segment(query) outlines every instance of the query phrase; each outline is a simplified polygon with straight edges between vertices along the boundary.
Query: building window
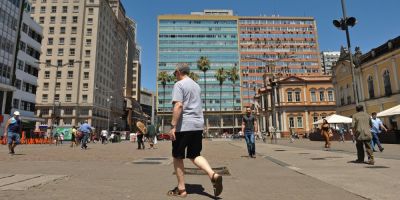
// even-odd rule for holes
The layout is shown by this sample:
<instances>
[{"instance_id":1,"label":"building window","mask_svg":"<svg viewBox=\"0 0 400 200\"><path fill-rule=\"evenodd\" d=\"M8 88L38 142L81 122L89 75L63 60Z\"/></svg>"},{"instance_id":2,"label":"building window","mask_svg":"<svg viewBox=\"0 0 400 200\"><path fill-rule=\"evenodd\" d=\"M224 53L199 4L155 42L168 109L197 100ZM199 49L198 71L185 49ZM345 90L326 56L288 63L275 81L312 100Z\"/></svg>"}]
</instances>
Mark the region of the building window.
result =
<instances>
[{"instance_id":1,"label":"building window","mask_svg":"<svg viewBox=\"0 0 400 200\"><path fill-rule=\"evenodd\" d=\"M59 102L60 99L60 95L59 94L55 94L54 96L54 100L55 102Z\"/></svg>"},{"instance_id":2,"label":"building window","mask_svg":"<svg viewBox=\"0 0 400 200\"><path fill-rule=\"evenodd\" d=\"M76 38L72 37L70 40L70 44L73 45L77 44L76 43Z\"/></svg>"},{"instance_id":3,"label":"building window","mask_svg":"<svg viewBox=\"0 0 400 200\"><path fill-rule=\"evenodd\" d=\"M88 57L90 57L90 50L86 50L85 52L85 56Z\"/></svg>"},{"instance_id":4,"label":"building window","mask_svg":"<svg viewBox=\"0 0 400 200\"><path fill-rule=\"evenodd\" d=\"M57 60L57 64L58 66L62 66L63 65L63 61L61 60Z\"/></svg>"},{"instance_id":5,"label":"building window","mask_svg":"<svg viewBox=\"0 0 400 200\"><path fill-rule=\"evenodd\" d=\"M57 78L61 78L62 76L62 72L61 71L57 71Z\"/></svg>"},{"instance_id":6,"label":"building window","mask_svg":"<svg viewBox=\"0 0 400 200\"><path fill-rule=\"evenodd\" d=\"M45 13L46 11L46 7L45 6L41 6L40 11L40 13Z\"/></svg>"},{"instance_id":7,"label":"building window","mask_svg":"<svg viewBox=\"0 0 400 200\"><path fill-rule=\"evenodd\" d=\"M18 69L24 71L24 62L18 59L17 64Z\"/></svg>"},{"instance_id":8,"label":"building window","mask_svg":"<svg viewBox=\"0 0 400 200\"><path fill-rule=\"evenodd\" d=\"M72 23L78 23L78 16L73 16L72 19Z\"/></svg>"},{"instance_id":9,"label":"building window","mask_svg":"<svg viewBox=\"0 0 400 200\"><path fill-rule=\"evenodd\" d=\"M90 66L90 61L85 61L84 67L87 68L91 67Z\"/></svg>"},{"instance_id":10,"label":"building window","mask_svg":"<svg viewBox=\"0 0 400 200\"><path fill-rule=\"evenodd\" d=\"M93 8L89 8L89 13L88 11L89 15L93 15L94 13L94 9Z\"/></svg>"},{"instance_id":11,"label":"building window","mask_svg":"<svg viewBox=\"0 0 400 200\"><path fill-rule=\"evenodd\" d=\"M46 54L47 56L51 56L52 54L52 49L47 49Z\"/></svg>"},{"instance_id":12,"label":"building window","mask_svg":"<svg viewBox=\"0 0 400 200\"><path fill-rule=\"evenodd\" d=\"M18 79L17 78L15 82L15 86L17 89L21 89L21 85L22 81Z\"/></svg>"},{"instance_id":13,"label":"building window","mask_svg":"<svg viewBox=\"0 0 400 200\"><path fill-rule=\"evenodd\" d=\"M57 82L55 87L57 88L54 88L58 91L59 91L61 87L61 83L59 82Z\"/></svg>"},{"instance_id":14,"label":"building window","mask_svg":"<svg viewBox=\"0 0 400 200\"><path fill-rule=\"evenodd\" d=\"M313 118L313 122L314 122L318 121L318 117L314 116Z\"/></svg>"},{"instance_id":15,"label":"building window","mask_svg":"<svg viewBox=\"0 0 400 200\"><path fill-rule=\"evenodd\" d=\"M297 117L297 126L298 128L302 128L303 127L302 118L303 117Z\"/></svg>"},{"instance_id":16,"label":"building window","mask_svg":"<svg viewBox=\"0 0 400 200\"><path fill-rule=\"evenodd\" d=\"M65 34L66 30L66 28L64 27L60 27L60 34Z\"/></svg>"},{"instance_id":17,"label":"building window","mask_svg":"<svg viewBox=\"0 0 400 200\"><path fill-rule=\"evenodd\" d=\"M293 101L292 97L292 93L293 92L289 91L287 93L287 100L288 102L292 102Z\"/></svg>"},{"instance_id":18,"label":"building window","mask_svg":"<svg viewBox=\"0 0 400 200\"><path fill-rule=\"evenodd\" d=\"M64 114L67 115L72 115L73 113L73 109L71 108L65 108L64 110Z\"/></svg>"},{"instance_id":19,"label":"building window","mask_svg":"<svg viewBox=\"0 0 400 200\"><path fill-rule=\"evenodd\" d=\"M74 56L75 54L75 49L74 48L70 48L70 56Z\"/></svg>"},{"instance_id":20,"label":"building window","mask_svg":"<svg viewBox=\"0 0 400 200\"><path fill-rule=\"evenodd\" d=\"M45 74L44 78L45 76L45 79L49 79L50 77L50 71L46 71L44 72Z\"/></svg>"},{"instance_id":21,"label":"building window","mask_svg":"<svg viewBox=\"0 0 400 200\"><path fill-rule=\"evenodd\" d=\"M68 71L68 77L66 78L71 78L69 79L73 78L73 71Z\"/></svg>"},{"instance_id":22,"label":"building window","mask_svg":"<svg viewBox=\"0 0 400 200\"><path fill-rule=\"evenodd\" d=\"M73 12L75 13L79 12L79 6L73 6Z\"/></svg>"},{"instance_id":23,"label":"building window","mask_svg":"<svg viewBox=\"0 0 400 200\"><path fill-rule=\"evenodd\" d=\"M39 24L44 24L45 18L43 17L39 17Z\"/></svg>"},{"instance_id":24,"label":"building window","mask_svg":"<svg viewBox=\"0 0 400 200\"><path fill-rule=\"evenodd\" d=\"M62 50L64 49L60 48L58 50L58 56L63 56L64 51Z\"/></svg>"},{"instance_id":25,"label":"building window","mask_svg":"<svg viewBox=\"0 0 400 200\"><path fill-rule=\"evenodd\" d=\"M54 27L49 27L49 34L54 34Z\"/></svg>"},{"instance_id":26,"label":"building window","mask_svg":"<svg viewBox=\"0 0 400 200\"><path fill-rule=\"evenodd\" d=\"M369 98L372 99L370 98L374 98L374 85L372 76L369 76L367 81L368 85Z\"/></svg>"},{"instance_id":27,"label":"building window","mask_svg":"<svg viewBox=\"0 0 400 200\"><path fill-rule=\"evenodd\" d=\"M13 108L19 109L19 99L13 99Z\"/></svg>"},{"instance_id":28,"label":"building window","mask_svg":"<svg viewBox=\"0 0 400 200\"><path fill-rule=\"evenodd\" d=\"M42 97L42 102L47 102L48 100L48 94L43 94ZM44 114L44 113L43 112L43 114Z\"/></svg>"},{"instance_id":29,"label":"building window","mask_svg":"<svg viewBox=\"0 0 400 200\"><path fill-rule=\"evenodd\" d=\"M55 16L51 16L50 19L50 24L55 24L56 19Z\"/></svg>"},{"instance_id":30,"label":"building window","mask_svg":"<svg viewBox=\"0 0 400 200\"><path fill-rule=\"evenodd\" d=\"M325 97L324 91L320 90L322 91L319 91L320 97L319 99L321 102L324 101L324 95Z\"/></svg>"},{"instance_id":31,"label":"building window","mask_svg":"<svg viewBox=\"0 0 400 200\"><path fill-rule=\"evenodd\" d=\"M385 96L390 96L392 93L390 78L390 72L387 70L385 70L383 75L384 85L385 92Z\"/></svg>"},{"instance_id":32,"label":"building window","mask_svg":"<svg viewBox=\"0 0 400 200\"><path fill-rule=\"evenodd\" d=\"M84 79L89 79L89 72L84 72Z\"/></svg>"},{"instance_id":33,"label":"building window","mask_svg":"<svg viewBox=\"0 0 400 200\"><path fill-rule=\"evenodd\" d=\"M296 102L300 102L301 98L300 100L300 91L296 91L295 94L295 98Z\"/></svg>"},{"instance_id":34,"label":"building window","mask_svg":"<svg viewBox=\"0 0 400 200\"><path fill-rule=\"evenodd\" d=\"M88 83L83 83L83 90L88 90Z\"/></svg>"},{"instance_id":35,"label":"building window","mask_svg":"<svg viewBox=\"0 0 400 200\"><path fill-rule=\"evenodd\" d=\"M65 99L66 102L71 102L72 96L71 94L66 94Z\"/></svg>"},{"instance_id":36,"label":"building window","mask_svg":"<svg viewBox=\"0 0 400 200\"><path fill-rule=\"evenodd\" d=\"M87 99L88 101L87 96L87 95L82 95L82 102L87 103Z\"/></svg>"},{"instance_id":37,"label":"building window","mask_svg":"<svg viewBox=\"0 0 400 200\"><path fill-rule=\"evenodd\" d=\"M88 28L86 32L86 35L91 36L92 34L92 29L90 28Z\"/></svg>"},{"instance_id":38,"label":"building window","mask_svg":"<svg viewBox=\"0 0 400 200\"><path fill-rule=\"evenodd\" d=\"M67 21L67 17L66 16L62 16L61 18L61 22L62 24L66 24Z\"/></svg>"},{"instance_id":39,"label":"building window","mask_svg":"<svg viewBox=\"0 0 400 200\"><path fill-rule=\"evenodd\" d=\"M43 85L43 90L47 91L48 89L49 91L49 83L47 82L46 81Z\"/></svg>"},{"instance_id":40,"label":"building window","mask_svg":"<svg viewBox=\"0 0 400 200\"><path fill-rule=\"evenodd\" d=\"M71 33L74 34L78 33L77 32L77 27L72 27L71 29Z\"/></svg>"},{"instance_id":41,"label":"building window","mask_svg":"<svg viewBox=\"0 0 400 200\"><path fill-rule=\"evenodd\" d=\"M53 45L53 43L54 39L52 38L48 38L48 45Z\"/></svg>"},{"instance_id":42,"label":"building window","mask_svg":"<svg viewBox=\"0 0 400 200\"><path fill-rule=\"evenodd\" d=\"M93 18L88 18L88 24L93 24Z\"/></svg>"},{"instance_id":43,"label":"building window","mask_svg":"<svg viewBox=\"0 0 400 200\"><path fill-rule=\"evenodd\" d=\"M63 13L67 13L68 11L68 7L67 6L63 6L62 9L62 10Z\"/></svg>"},{"instance_id":44,"label":"building window","mask_svg":"<svg viewBox=\"0 0 400 200\"><path fill-rule=\"evenodd\" d=\"M57 11L57 7L56 6L52 6L51 9L51 10L52 13L56 13Z\"/></svg>"},{"instance_id":45,"label":"building window","mask_svg":"<svg viewBox=\"0 0 400 200\"><path fill-rule=\"evenodd\" d=\"M311 91L311 102L316 102L317 101L316 98L316 92L315 91Z\"/></svg>"},{"instance_id":46,"label":"building window","mask_svg":"<svg viewBox=\"0 0 400 200\"><path fill-rule=\"evenodd\" d=\"M347 104L351 104L352 100L350 95L348 95L347 98Z\"/></svg>"},{"instance_id":47,"label":"building window","mask_svg":"<svg viewBox=\"0 0 400 200\"><path fill-rule=\"evenodd\" d=\"M91 46L91 39L86 39L86 44L87 46Z\"/></svg>"},{"instance_id":48,"label":"building window","mask_svg":"<svg viewBox=\"0 0 400 200\"><path fill-rule=\"evenodd\" d=\"M72 82L67 82L67 86L66 89L68 90L72 90Z\"/></svg>"},{"instance_id":49,"label":"building window","mask_svg":"<svg viewBox=\"0 0 400 200\"><path fill-rule=\"evenodd\" d=\"M334 101L334 92L331 90L329 90L328 93L328 101Z\"/></svg>"},{"instance_id":50,"label":"building window","mask_svg":"<svg viewBox=\"0 0 400 200\"><path fill-rule=\"evenodd\" d=\"M293 117L289 117L289 126L290 128L294 128L294 118Z\"/></svg>"}]
</instances>

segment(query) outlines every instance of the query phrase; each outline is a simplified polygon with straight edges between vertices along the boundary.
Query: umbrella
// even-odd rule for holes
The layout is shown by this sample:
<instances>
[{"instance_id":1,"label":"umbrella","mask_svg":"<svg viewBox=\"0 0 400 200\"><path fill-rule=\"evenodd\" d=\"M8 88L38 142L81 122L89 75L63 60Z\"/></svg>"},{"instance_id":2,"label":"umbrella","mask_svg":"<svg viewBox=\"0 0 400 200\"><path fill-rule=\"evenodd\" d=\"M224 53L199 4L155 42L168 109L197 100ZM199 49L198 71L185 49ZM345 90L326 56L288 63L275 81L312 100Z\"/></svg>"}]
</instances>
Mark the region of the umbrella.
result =
<instances>
[{"instance_id":1,"label":"umbrella","mask_svg":"<svg viewBox=\"0 0 400 200\"><path fill-rule=\"evenodd\" d=\"M400 105L396 105L398 106L395 106L386 110L382 111L377 114L378 117L383 117L396 115L400 115Z\"/></svg>"},{"instance_id":2,"label":"umbrella","mask_svg":"<svg viewBox=\"0 0 400 200\"><path fill-rule=\"evenodd\" d=\"M332 115L325 118L328 122L328 123L333 124L351 123L352 123L352 118L347 117L335 114ZM321 119L317 121L312 124L322 124L323 120L324 119Z\"/></svg>"}]
</instances>

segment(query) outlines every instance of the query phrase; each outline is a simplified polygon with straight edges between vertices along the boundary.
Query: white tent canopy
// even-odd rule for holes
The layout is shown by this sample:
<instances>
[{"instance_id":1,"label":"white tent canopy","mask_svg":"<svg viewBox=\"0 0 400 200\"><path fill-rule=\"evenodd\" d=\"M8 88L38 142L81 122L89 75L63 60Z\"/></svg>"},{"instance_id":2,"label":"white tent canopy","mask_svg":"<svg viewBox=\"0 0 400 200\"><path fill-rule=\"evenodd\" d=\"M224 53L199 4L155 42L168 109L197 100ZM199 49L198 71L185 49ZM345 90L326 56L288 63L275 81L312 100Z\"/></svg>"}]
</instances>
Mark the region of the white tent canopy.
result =
<instances>
[{"instance_id":1,"label":"white tent canopy","mask_svg":"<svg viewBox=\"0 0 400 200\"><path fill-rule=\"evenodd\" d=\"M352 118L347 117L335 114L332 115L325 118L328 122L329 124L333 124L352 123ZM312 124L322 124L323 120L324 119L321 119L317 121Z\"/></svg>"},{"instance_id":2,"label":"white tent canopy","mask_svg":"<svg viewBox=\"0 0 400 200\"><path fill-rule=\"evenodd\" d=\"M396 115L400 115L400 105L396 105L398 106L395 106L386 110L382 111L378 113L377 114L378 117L383 117Z\"/></svg>"}]
</instances>

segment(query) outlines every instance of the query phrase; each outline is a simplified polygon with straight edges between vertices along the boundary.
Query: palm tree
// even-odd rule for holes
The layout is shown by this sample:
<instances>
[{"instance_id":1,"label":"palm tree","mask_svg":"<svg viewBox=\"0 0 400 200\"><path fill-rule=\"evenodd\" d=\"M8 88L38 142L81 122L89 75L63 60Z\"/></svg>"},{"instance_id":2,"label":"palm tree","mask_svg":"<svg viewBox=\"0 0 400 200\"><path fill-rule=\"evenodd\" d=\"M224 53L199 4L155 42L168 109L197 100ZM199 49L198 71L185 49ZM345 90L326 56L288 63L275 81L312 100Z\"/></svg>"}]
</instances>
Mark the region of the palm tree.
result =
<instances>
[{"instance_id":1,"label":"palm tree","mask_svg":"<svg viewBox=\"0 0 400 200\"><path fill-rule=\"evenodd\" d=\"M219 120L221 135L222 133L222 128L221 124L222 114L222 107L221 109L222 101L222 88L223 82L227 79L227 75L226 72L225 72L223 67L218 69L215 75L215 78L219 81L220 89L220 122Z\"/></svg>"},{"instance_id":2,"label":"palm tree","mask_svg":"<svg viewBox=\"0 0 400 200\"><path fill-rule=\"evenodd\" d=\"M160 81L163 87L163 112L165 112L165 87L167 83L168 82L172 79L171 78L166 71L161 71L160 73L159 71L158 77L158 81ZM162 123L162 129L164 132L164 116L163 114Z\"/></svg>"},{"instance_id":3,"label":"palm tree","mask_svg":"<svg viewBox=\"0 0 400 200\"><path fill-rule=\"evenodd\" d=\"M188 76L194 81L197 82L199 79L199 75L197 73L191 72L190 72Z\"/></svg>"},{"instance_id":4,"label":"palm tree","mask_svg":"<svg viewBox=\"0 0 400 200\"><path fill-rule=\"evenodd\" d=\"M201 56L197 62L197 66L199 70L203 72L204 84L204 90L205 90L204 94L205 106L205 110L204 114L206 117L207 107L207 95L206 97L207 92L206 88L207 84L206 77L206 70L207 72L210 68L210 62L206 56ZM208 134L208 129L207 131L207 136ZM207 120L205 123L207 124Z\"/></svg>"},{"instance_id":5,"label":"palm tree","mask_svg":"<svg viewBox=\"0 0 400 200\"><path fill-rule=\"evenodd\" d=\"M234 133L235 119L236 121L235 116L235 84L238 79L239 81L239 73L237 68L235 67L231 68L228 72L228 78L231 82L232 80L233 90L233 104L232 102L233 110L233 132L231 133Z\"/></svg>"}]
</instances>

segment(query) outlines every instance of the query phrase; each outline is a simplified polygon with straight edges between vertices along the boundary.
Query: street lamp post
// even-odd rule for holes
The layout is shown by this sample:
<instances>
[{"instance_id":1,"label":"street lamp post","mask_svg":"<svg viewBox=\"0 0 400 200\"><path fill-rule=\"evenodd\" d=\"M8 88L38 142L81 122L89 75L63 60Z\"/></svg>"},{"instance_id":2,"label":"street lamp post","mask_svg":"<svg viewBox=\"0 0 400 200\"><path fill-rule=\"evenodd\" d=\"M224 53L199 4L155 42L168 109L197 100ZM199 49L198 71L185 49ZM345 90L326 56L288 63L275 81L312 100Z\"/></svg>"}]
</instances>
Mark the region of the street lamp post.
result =
<instances>
[{"instance_id":1,"label":"street lamp post","mask_svg":"<svg viewBox=\"0 0 400 200\"><path fill-rule=\"evenodd\" d=\"M107 129L109 133L110 131L110 120L111 106L111 102L113 98L113 96L109 96L109 98L107 98L108 104L108 120Z\"/></svg>"},{"instance_id":2,"label":"street lamp post","mask_svg":"<svg viewBox=\"0 0 400 200\"><path fill-rule=\"evenodd\" d=\"M53 95L53 100L52 111L51 120L52 124L51 125L50 139L50 143L51 145L53 140L52 138L54 130L55 112L56 103L55 99L56 91L56 87L58 79L58 77L59 67L63 67L68 65L72 65L75 63L80 63L83 61L78 60L77 61L71 62L66 63L62 65L54 65L50 63L44 62L35 62L38 64L44 64L49 67L56 67L56 73L54 86ZM61 102L59 102L59 107L61 106Z\"/></svg>"},{"instance_id":3,"label":"street lamp post","mask_svg":"<svg viewBox=\"0 0 400 200\"><path fill-rule=\"evenodd\" d=\"M352 74L353 84L353 91L356 105L360 104L359 103L359 97L358 95L356 82L354 70L353 65L353 57L351 47L349 30L349 26L353 27L357 22L355 17L347 17L345 4L344 0L341 0L341 1L343 16L344 17L339 20L333 20L333 22L334 26L341 30L344 30L346 34L347 44L349 55L351 72Z\"/></svg>"}]
</instances>

